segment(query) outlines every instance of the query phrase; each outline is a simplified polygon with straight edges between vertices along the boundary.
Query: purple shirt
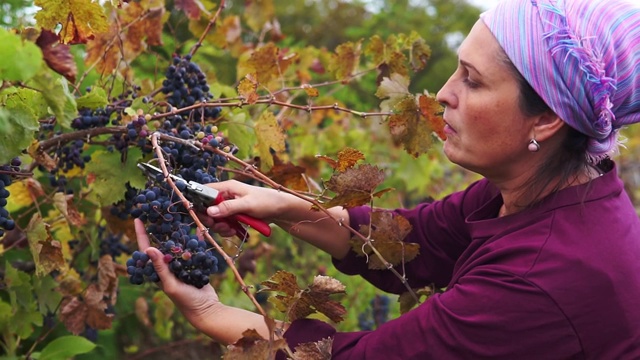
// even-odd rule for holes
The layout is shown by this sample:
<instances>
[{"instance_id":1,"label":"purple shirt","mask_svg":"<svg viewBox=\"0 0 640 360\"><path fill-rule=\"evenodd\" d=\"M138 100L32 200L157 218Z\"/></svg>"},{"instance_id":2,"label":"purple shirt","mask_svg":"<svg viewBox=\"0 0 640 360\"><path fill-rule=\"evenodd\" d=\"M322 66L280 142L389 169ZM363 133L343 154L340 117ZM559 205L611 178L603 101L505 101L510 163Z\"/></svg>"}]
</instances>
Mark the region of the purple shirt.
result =
<instances>
[{"instance_id":1,"label":"purple shirt","mask_svg":"<svg viewBox=\"0 0 640 360\"><path fill-rule=\"evenodd\" d=\"M640 221L614 169L589 184L566 188L546 198L535 207L509 216L497 218L502 199L496 188L486 180L478 181L462 191L430 204L422 204L411 210L395 210L411 222L414 230L404 241L420 243L420 256L406 264L406 275L411 286L416 288L434 284L448 290L432 297L407 313L382 325L374 331L338 332L330 325L318 320L307 319L294 321L284 336L292 349L298 344L333 337L333 359L640 359ZM368 271L364 259L351 252L345 259L333 263L344 273L361 275L382 290L401 294L406 289L390 271ZM352 228L369 222L369 210L366 206L349 210Z\"/></svg>"}]
</instances>

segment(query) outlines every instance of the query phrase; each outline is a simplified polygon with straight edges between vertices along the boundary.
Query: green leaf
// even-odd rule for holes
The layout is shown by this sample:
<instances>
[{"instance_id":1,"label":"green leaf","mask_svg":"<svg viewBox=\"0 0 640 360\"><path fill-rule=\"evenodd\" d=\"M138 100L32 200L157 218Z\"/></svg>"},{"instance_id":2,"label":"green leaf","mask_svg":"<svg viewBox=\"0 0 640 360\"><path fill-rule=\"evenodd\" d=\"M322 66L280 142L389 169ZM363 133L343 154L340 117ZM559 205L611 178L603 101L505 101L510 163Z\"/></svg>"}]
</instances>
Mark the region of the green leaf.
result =
<instances>
[{"instance_id":1,"label":"green leaf","mask_svg":"<svg viewBox=\"0 0 640 360\"><path fill-rule=\"evenodd\" d=\"M0 80L13 81L27 81L37 74L43 63L42 51L33 43L24 41L17 35L12 34L0 27L0 53L2 56L0 62Z\"/></svg>"},{"instance_id":2,"label":"green leaf","mask_svg":"<svg viewBox=\"0 0 640 360\"><path fill-rule=\"evenodd\" d=\"M51 111L56 118L58 124L65 128L69 129L72 121L77 115L77 107L75 97L69 91L66 79L59 76L54 77L52 73L42 71L33 80L40 91L41 90Z\"/></svg>"},{"instance_id":3,"label":"green leaf","mask_svg":"<svg viewBox=\"0 0 640 360\"><path fill-rule=\"evenodd\" d=\"M118 152L96 151L92 156L92 161L86 165L86 171L95 175L95 181L92 185L92 191L91 196L102 206L110 205L124 199L127 181L134 188L142 189L146 186L147 179L137 167L137 163L142 159L142 153L140 149L129 149L127 152L125 162L121 162L122 154Z\"/></svg>"},{"instance_id":4,"label":"green leaf","mask_svg":"<svg viewBox=\"0 0 640 360\"><path fill-rule=\"evenodd\" d=\"M12 311L12 309L11 305L5 302L0 301L0 333L4 333L8 326L10 322Z\"/></svg>"},{"instance_id":5,"label":"green leaf","mask_svg":"<svg viewBox=\"0 0 640 360\"><path fill-rule=\"evenodd\" d=\"M221 125L221 129L239 150L236 156L242 159L249 158L252 154L253 147L256 142L256 137L254 132L249 124L247 124L247 115L245 110L237 109L225 116L231 121L223 128Z\"/></svg>"},{"instance_id":6,"label":"green leaf","mask_svg":"<svg viewBox=\"0 0 640 360\"><path fill-rule=\"evenodd\" d=\"M35 132L39 129L38 121L28 104L21 102L17 102L0 109L0 164L8 163L13 158L21 154L22 150L27 148L33 140Z\"/></svg>"},{"instance_id":7,"label":"green leaf","mask_svg":"<svg viewBox=\"0 0 640 360\"><path fill-rule=\"evenodd\" d=\"M76 336L71 335L67 336L63 336L56 339L49 343L41 352L39 360L65 360L77 355L87 353L93 350L97 346L93 343L82 336Z\"/></svg>"},{"instance_id":8,"label":"green leaf","mask_svg":"<svg viewBox=\"0 0 640 360\"><path fill-rule=\"evenodd\" d=\"M54 313L58 305L62 299L62 294L57 289L59 285L52 277L48 276L42 277L33 277L33 289L36 295L39 310L43 315L49 312Z\"/></svg>"},{"instance_id":9,"label":"green leaf","mask_svg":"<svg viewBox=\"0 0 640 360\"><path fill-rule=\"evenodd\" d=\"M82 108L95 109L103 107L108 104L108 98L105 90L99 87L93 87L91 91L80 97L76 99L77 108L81 109Z\"/></svg>"}]
</instances>

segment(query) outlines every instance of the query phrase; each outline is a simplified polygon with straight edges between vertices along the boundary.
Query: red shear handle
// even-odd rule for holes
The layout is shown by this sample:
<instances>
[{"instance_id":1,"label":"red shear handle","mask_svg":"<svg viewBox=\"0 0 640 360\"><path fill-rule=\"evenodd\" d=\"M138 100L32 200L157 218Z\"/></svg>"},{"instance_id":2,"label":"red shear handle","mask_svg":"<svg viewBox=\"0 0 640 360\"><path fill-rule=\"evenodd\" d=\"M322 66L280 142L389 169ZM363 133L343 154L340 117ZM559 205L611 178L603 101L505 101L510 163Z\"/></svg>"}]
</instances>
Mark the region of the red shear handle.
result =
<instances>
[{"instance_id":1,"label":"red shear handle","mask_svg":"<svg viewBox=\"0 0 640 360\"><path fill-rule=\"evenodd\" d=\"M261 220L245 214L236 214L228 216L226 219L221 220L226 222L236 231L237 235L243 238L246 236L246 231L240 223L243 223L253 228L263 235L267 237L271 236L271 229L269 225L265 222ZM215 200L215 205L219 204L226 199L219 193Z\"/></svg>"}]
</instances>

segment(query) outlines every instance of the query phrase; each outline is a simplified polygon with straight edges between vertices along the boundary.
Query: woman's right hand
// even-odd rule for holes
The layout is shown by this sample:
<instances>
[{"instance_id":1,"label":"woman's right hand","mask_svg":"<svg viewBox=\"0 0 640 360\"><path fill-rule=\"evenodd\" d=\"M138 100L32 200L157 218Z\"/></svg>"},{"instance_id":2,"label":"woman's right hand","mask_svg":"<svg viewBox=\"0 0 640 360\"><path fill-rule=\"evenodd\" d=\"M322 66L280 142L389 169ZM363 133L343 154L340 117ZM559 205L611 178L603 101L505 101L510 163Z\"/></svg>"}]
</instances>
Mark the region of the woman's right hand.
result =
<instances>
[{"instance_id":1,"label":"woman's right hand","mask_svg":"<svg viewBox=\"0 0 640 360\"><path fill-rule=\"evenodd\" d=\"M200 217L204 225L223 236L232 236L236 233L226 222L215 220L225 218L231 215L242 213L264 221L268 223L275 222L286 214L287 209L297 204L306 202L292 195L269 188L253 186L234 180L220 182L207 184L207 186L211 187L219 191L226 200L216 205L206 208L206 216ZM306 206L310 207L309 202Z\"/></svg>"}]
</instances>

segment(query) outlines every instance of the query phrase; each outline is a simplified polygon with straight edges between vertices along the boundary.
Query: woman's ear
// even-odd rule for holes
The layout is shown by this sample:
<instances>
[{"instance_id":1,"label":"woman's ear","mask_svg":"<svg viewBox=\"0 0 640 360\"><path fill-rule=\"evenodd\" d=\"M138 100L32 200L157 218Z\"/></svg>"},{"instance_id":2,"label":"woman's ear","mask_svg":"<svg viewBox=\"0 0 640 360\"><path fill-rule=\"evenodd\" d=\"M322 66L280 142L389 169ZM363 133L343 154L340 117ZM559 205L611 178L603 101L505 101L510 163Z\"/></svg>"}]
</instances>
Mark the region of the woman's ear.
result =
<instances>
[{"instance_id":1,"label":"woman's ear","mask_svg":"<svg viewBox=\"0 0 640 360\"><path fill-rule=\"evenodd\" d=\"M533 125L533 130L535 137L538 141L543 141L547 140L552 137L556 134L560 133L566 124L554 111L548 110L542 114L537 116Z\"/></svg>"}]
</instances>

